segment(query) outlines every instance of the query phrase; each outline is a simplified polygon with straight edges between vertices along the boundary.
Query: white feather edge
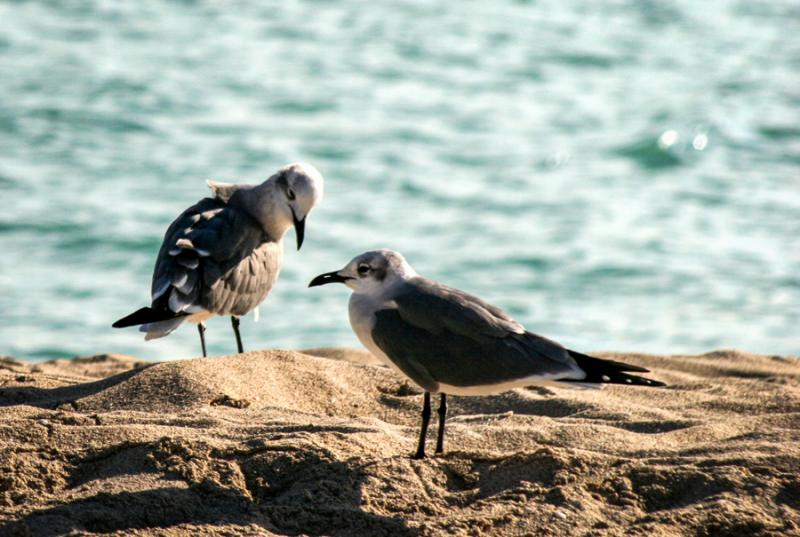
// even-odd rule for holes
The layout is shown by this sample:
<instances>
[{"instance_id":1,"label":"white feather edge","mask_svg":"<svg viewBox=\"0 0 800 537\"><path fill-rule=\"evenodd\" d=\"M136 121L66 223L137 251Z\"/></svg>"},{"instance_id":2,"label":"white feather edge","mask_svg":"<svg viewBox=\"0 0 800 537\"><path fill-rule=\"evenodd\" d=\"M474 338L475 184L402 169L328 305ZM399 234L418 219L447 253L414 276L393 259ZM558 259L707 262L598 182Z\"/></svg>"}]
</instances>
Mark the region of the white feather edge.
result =
<instances>
[{"instance_id":1,"label":"white feather edge","mask_svg":"<svg viewBox=\"0 0 800 537\"><path fill-rule=\"evenodd\" d=\"M562 380L570 380L569 371L556 373L533 375L524 378L516 379L505 382L491 384L470 386L454 386L443 383L439 383L439 393L443 393L455 395L489 395L501 393L513 389L537 385L554 386L562 388L595 389L601 388L602 384L588 383L583 383L578 380L572 387L573 382L566 383L557 381Z\"/></svg>"},{"instance_id":2,"label":"white feather edge","mask_svg":"<svg viewBox=\"0 0 800 537\"><path fill-rule=\"evenodd\" d=\"M240 186L232 183L220 182L212 180L207 180L206 183L211 190L214 196L226 203L227 203L233 194Z\"/></svg>"},{"instance_id":3,"label":"white feather edge","mask_svg":"<svg viewBox=\"0 0 800 537\"><path fill-rule=\"evenodd\" d=\"M169 280L166 280L163 284L152 293L152 297L151 300L154 301L159 297L165 293L170 287L171 285Z\"/></svg>"}]
</instances>

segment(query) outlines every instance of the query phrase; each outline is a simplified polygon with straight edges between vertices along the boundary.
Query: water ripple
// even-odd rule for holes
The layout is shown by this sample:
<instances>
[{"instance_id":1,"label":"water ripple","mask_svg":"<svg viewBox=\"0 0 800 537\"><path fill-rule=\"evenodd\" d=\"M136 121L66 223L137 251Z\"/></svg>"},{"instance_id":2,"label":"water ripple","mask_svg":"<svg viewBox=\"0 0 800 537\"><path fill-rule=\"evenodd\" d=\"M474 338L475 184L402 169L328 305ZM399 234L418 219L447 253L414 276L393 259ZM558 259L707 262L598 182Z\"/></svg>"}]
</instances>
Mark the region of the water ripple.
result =
<instances>
[{"instance_id":1,"label":"water ripple","mask_svg":"<svg viewBox=\"0 0 800 537\"><path fill-rule=\"evenodd\" d=\"M526 1L453 3L257 2L243 0L234 8L209 2L130 3L96 2L0 3L4 31L0 39L0 192L5 202L0 226L4 256L0 256L0 352L35 358L113 351L160 359L186 355L197 344L191 330L146 345L136 332L110 331L109 322L146 302L153 259L166 226L179 210L207 194L205 179L258 182L289 160L313 161L327 177L325 202L311 216L303 251L288 249L282 279L261 311L271 321L248 330L252 347L358 345L347 324L345 289L307 290L304 285L313 275L342 266L351 256L375 246L401 249L420 272L493 300L532 327L584 349L609 348L674 353L730 347L777 354L798 352L800 238L800 99L796 91L800 42L790 26L800 15L795 2L644 2L582 4ZM211 352L230 350L211 338ZM223 320L211 320L211 329L227 330Z\"/></svg>"}]
</instances>

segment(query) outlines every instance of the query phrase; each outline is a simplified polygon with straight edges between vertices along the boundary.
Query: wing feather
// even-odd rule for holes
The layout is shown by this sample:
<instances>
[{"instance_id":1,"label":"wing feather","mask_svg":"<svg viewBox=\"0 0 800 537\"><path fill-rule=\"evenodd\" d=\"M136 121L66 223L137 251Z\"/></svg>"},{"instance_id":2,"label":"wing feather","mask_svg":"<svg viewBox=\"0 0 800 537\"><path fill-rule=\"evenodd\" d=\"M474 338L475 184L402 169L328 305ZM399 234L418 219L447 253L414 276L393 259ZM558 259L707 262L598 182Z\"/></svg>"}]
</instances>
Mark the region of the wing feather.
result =
<instances>
[{"instance_id":1,"label":"wing feather","mask_svg":"<svg viewBox=\"0 0 800 537\"><path fill-rule=\"evenodd\" d=\"M525 331L522 326L501 310L473 296L422 278L415 278L409 282L404 291L393 300L398 307L378 311L372 333L373 340L407 375L424 388L432 383L443 383L455 386L476 386L502 383L525 378L559 378L581 373L563 345Z\"/></svg>"},{"instance_id":2,"label":"wing feather","mask_svg":"<svg viewBox=\"0 0 800 537\"><path fill-rule=\"evenodd\" d=\"M400 307L402 317L413 316L409 321L434 333L446 331L473 337L503 337L511 333L524 333L523 327L503 311L470 294L417 276L410 281L406 291L394 299Z\"/></svg>"},{"instance_id":3,"label":"wing feather","mask_svg":"<svg viewBox=\"0 0 800 537\"><path fill-rule=\"evenodd\" d=\"M280 248L276 256L275 243L264 232L259 223L239 208L228 205L221 199L205 198L182 213L170 226L166 233L155 267L152 287L153 307L166 307L175 312L207 310L220 315L244 315L264 300L275 280L280 266Z\"/></svg>"}]
</instances>

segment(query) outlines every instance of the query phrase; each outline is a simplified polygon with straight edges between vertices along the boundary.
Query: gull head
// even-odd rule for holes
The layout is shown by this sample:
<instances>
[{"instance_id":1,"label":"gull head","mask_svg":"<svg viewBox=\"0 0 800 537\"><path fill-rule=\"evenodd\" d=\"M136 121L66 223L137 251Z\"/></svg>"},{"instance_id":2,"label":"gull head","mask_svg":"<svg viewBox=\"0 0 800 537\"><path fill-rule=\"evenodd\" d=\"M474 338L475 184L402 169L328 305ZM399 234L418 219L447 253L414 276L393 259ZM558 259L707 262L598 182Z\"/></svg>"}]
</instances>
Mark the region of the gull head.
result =
<instances>
[{"instance_id":1,"label":"gull head","mask_svg":"<svg viewBox=\"0 0 800 537\"><path fill-rule=\"evenodd\" d=\"M279 201L278 205L286 217L290 218L295 228L297 240L297 249L299 250L303 242L306 218L311 211L323 198L324 182L321 173L312 165L305 163L292 163L282 168L273 176L278 192Z\"/></svg>"},{"instance_id":2,"label":"gull head","mask_svg":"<svg viewBox=\"0 0 800 537\"><path fill-rule=\"evenodd\" d=\"M355 257L343 269L319 275L309 283L309 288L330 283L344 283L356 293L374 296L385 296L394 286L415 276L417 274L400 253L386 249L365 252Z\"/></svg>"}]
</instances>

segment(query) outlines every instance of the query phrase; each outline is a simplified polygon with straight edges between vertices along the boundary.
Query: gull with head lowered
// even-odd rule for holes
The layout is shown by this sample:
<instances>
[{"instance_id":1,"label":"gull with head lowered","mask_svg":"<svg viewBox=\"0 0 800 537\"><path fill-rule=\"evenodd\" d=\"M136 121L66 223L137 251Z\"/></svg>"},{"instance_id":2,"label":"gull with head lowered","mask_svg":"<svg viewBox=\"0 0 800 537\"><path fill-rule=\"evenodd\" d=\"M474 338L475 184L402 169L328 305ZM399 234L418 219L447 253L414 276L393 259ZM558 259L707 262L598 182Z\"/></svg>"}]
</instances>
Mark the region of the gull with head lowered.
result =
<instances>
[{"instance_id":1,"label":"gull with head lowered","mask_svg":"<svg viewBox=\"0 0 800 537\"><path fill-rule=\"evenodd\" d=\"M439 422L436 453L443 453L445 419L447 411L447 395L482 395L498 393L514 388L555 381L584 385L621 384L656 387L663 383L627 373L649 371L641 367L593 357L570 350L556 342L530 332L500 309L464 292L418 275L399 253L389 250L377 250L358 255L341 270L319 275L310 282L309 287L341 282L353 290L349 304L349 315L352 328L362 343L376 356L409 378L424 390L421 429L415 458L425 457L425 439L431 414L430 393L440 393Z\"/></svg>"},{"instance_id":2,"label":"gull with head lowered","mask_svg":"<svg viewBox=\"0 0 800 537\"><path fill-rule=\"evenodd\" d=\"M204 320L216 315L230 315L239 353L243 352L238 318L254 310L267 297L278 277L282 262L283 250L282 238L288 229L294 225L298 251L303 243L306 218L311 211L320 201L323 194L323 177L312 165L295 162L282 168L263 183L257 185L208 182L213 194L187 209L169 226L157 257L151 287L152 306L142 308L115 322L115 328L139 325L147 340L167 336L186 320L198 324L203 356L206 356Z\"/></svg>"}]
</instances>

